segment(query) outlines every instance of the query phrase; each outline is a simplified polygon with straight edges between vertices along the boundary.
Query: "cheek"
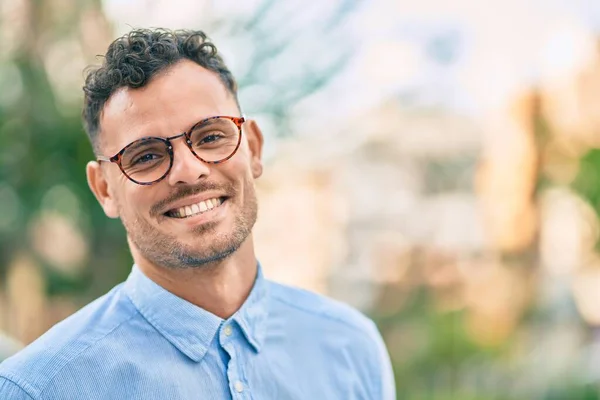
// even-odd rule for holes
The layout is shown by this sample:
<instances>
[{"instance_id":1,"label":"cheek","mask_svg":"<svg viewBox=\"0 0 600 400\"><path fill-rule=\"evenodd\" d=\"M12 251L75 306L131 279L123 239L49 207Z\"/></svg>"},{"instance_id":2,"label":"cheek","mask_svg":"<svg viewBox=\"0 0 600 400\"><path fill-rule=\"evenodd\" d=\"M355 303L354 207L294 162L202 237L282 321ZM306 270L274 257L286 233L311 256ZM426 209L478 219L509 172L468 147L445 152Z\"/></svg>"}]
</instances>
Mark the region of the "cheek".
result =
<instances>
[{"instance_id":1,"label":"cheek","mask_svg":"<svg viewBox=\"0 0 600 400\"><path fill-rule=\"evenodd\" d=\"M224 165L224 167L220 174L233 185L237 189L236 191L243 196L243 193L253 188L254 182L251 169L246 159L241 157L237 159L231 159L232 162L228 165Z\"/></svg>"},{"instance_id":2,"label":"cheek","mask_svg":"<svg viewBox=\"0 0 600 400\"><path fill-rule=\"evenodd\" d=\"M147 219L150 209L155 202L153 194L148 190L143 190L147 188L141 187L137 188L128 188L129 190L125 191L124 194L120 200L120 208L124 214L130 218L132 217L136 219L142 218Z\"/></svg>"},{"instance_id":3,"label":"cheek","mask_svg":"<svg viewBox=\"0 0 600 400\"><path fill-rule=\"evenodd\" d=\"M251 159L250 154L247 143L243 142L235 156L233 157L225 164L228 175L234 176L238 179L246 180L248 176L252 176L251 165Z\"/></svg>"}]
</instances>

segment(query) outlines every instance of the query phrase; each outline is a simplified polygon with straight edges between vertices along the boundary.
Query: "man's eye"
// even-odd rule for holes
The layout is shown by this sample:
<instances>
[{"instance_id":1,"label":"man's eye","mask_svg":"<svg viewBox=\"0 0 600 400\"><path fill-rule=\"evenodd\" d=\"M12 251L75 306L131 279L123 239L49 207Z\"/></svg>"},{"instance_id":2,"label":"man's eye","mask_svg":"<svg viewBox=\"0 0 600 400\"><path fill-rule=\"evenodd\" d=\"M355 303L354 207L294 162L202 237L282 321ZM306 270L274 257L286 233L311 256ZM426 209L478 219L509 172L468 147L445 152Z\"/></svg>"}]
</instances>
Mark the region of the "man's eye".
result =
<instances>
[{"instance_id":1,"label":"man's eye","mask_svg":"<svg viewBox=\"0 0 600 400\"><path fill-rule=\"evenodd\" d=\"M214 132L216 133L212 133L205 136L200 140L198 144L203 145L201 144L206 144L213 143L221 139L224 136L219 132Z\"/></svg>"},{"instance_id":2,"label":"man's eye","mask_svg":"<svg viewBox=\"0 0 600 400\"><path fill-rule=\"evenodd\" d=\"M142 164L152 162L157 160L161 158L160 155L151 153L147 153L137 157L134 161L134 164Z\"/></svg>"}]
</instances>

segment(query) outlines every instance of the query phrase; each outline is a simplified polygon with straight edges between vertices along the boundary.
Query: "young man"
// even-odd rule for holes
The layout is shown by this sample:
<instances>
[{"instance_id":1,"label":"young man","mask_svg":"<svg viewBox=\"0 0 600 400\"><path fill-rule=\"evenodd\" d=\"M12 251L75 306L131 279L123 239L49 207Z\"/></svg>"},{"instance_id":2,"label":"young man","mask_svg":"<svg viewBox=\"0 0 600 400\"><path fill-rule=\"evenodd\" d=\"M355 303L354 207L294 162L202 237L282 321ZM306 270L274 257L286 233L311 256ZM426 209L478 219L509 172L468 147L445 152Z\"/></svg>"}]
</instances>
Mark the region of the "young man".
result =
<instances>
[{"instance_id":1,"label":"young man","mask_svg":"<svg viewBox=\"0 0 600 400\"><path fill-rule=\"evenodd\" d=\"M255 255L251 231L258 215L254 182L262 173L261 153L264 140L256 121L243 119L238 103L236 82L213 46L201 31L143 30L132 31L111 44L101 67L90 73L85 82L84 122L98 159L87 165L88 184L108 217L122 219L135 264L128 280L56 326L17 355L0 365L0 399L386 399L396 398L390 362L379 333L372 322L353 309L323 297L265 280Z\"/></svg>"}]
</instances>

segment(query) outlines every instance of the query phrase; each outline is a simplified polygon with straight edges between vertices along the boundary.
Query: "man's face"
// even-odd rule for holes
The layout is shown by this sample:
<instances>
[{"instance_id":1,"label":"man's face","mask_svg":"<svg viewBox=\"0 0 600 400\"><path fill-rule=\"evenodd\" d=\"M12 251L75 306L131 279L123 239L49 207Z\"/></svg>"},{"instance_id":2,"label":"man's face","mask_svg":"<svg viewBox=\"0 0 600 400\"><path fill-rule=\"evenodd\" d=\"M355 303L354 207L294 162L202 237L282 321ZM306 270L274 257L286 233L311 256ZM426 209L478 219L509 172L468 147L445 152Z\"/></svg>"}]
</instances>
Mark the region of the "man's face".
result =
<instances>
[{"instance_id":1,"label":"man's face","mask_svg":"<svg viewBox=\"0 0 600 400\"><path fill-rule=\"evenodd\" d=\"M194 157L182 138L172 140L174 159L172 167L166 178L150 186L139 185L129 180L114 163L98 164L92 161L88 166L88 181L108 216L120 218L124 225L133 251L155 265L172 268L195 267L225 258L239 248L249 235L256 220L257 206L254 181L262 172L261 160L262 136L254 121L244 123L241 145L233 157L221 164L206 164ZM182 61L155 78L145 87L137 89L123 88L113 94L106 104L101 115L100 148L104 156L112 156L129 143L146 136L168 137L187 131L198 121L213 116L240 116L235 100L215 74L190 61ZM178 209L195 204L207 211L183 218Z\"/></svg>"}]
</instances>

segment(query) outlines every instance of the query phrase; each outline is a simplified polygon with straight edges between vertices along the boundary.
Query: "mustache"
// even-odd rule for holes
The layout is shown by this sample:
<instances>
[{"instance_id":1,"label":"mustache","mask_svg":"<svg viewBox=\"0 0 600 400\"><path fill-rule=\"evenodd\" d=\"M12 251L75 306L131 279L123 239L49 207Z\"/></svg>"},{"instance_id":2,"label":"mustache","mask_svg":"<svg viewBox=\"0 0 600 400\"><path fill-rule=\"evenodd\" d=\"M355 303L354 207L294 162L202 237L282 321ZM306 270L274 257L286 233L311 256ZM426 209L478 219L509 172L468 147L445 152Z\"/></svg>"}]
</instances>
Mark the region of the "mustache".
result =
<instances>
[{"instance_id":1,"label":"mustache","mask_svg":"<svg viewBox=\"0 0 600 400\"><path fill-rule=\"evenodd\" d=\"M151 216L156 216L162 214L163 210L167 209L170 204L185 198L193 196L209 190L223 192L226 196L230 197L235 194L236 190L232 184L224 185L219 185L208 182L192 186L190 185L178 187L175 192L168 197L158 202L151 207L150 212Z\"/></svg>"}]
</instances>

